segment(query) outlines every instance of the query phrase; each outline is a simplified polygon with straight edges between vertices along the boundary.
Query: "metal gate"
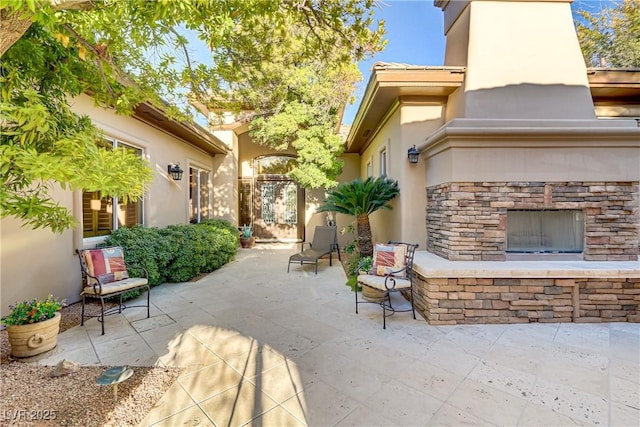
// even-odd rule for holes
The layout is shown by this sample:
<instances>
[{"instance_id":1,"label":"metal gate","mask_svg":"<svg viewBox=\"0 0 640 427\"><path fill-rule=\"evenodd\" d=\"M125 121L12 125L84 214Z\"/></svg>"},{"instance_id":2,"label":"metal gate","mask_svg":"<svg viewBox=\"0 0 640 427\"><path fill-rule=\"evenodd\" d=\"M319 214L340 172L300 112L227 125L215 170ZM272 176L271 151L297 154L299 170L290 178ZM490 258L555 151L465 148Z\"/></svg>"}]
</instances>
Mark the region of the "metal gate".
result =
<instances>
[{"instance_id":1,"label":"metal gate","mask_svg":"<svg viewBox=\"0 0 640 427\"><path fill-rule=\"evenodd\" d=\"M286 241L302 239L304 230L304 190L293 181L280 177L276 178L260 177L256 179L242 179L240 187L240 225L247 224L253 224L254 236L262 240L282 240Z\"/></svg>"}]
</instances>

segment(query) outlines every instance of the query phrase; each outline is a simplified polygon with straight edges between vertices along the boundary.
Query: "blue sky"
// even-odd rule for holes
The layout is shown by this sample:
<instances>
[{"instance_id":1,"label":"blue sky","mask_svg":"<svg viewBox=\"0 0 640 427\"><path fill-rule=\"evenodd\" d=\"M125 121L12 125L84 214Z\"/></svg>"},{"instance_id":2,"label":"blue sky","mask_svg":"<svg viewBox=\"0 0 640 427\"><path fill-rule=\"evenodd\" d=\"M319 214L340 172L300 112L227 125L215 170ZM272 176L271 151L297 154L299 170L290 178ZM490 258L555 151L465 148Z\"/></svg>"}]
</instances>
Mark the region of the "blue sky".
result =
<instances>
[{"instance_id":1,"label":"blue sky","mask_svg":"<svg viewBox=\"0 0 640 427\"><path fill-rule=\"evenodd\" d=\"M385 0L375 11L375 20L385 20L387 47L371 59L362 62L358 65L364 79L359 84L355 94L355 104L348 105L343 116L343 123L348 125L352 123L371 72L372 65L377 61L406 63L417 65L444 65L444 56L445 38L443 32L443 15L441 9L435 7L432 0Z\"/></svg>"}]
</instances>

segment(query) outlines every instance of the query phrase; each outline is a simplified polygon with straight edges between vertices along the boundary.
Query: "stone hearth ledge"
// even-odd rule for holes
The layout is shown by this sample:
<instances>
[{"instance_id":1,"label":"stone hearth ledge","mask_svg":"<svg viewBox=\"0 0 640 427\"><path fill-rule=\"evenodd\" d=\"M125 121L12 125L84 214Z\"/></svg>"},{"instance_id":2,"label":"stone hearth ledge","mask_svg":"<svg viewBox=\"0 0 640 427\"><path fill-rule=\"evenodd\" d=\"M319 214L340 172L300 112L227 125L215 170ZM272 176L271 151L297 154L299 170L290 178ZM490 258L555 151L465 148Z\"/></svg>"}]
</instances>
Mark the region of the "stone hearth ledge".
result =
<instances>
[{"instance_id":1,"label":"stone hearth ledge","mask_svg":"<svg viewBox=\"0 0 640 427\"><path fill-rule=\"evenodd\" d=\"M450 261L426 251L416 251L414 261L414 271L422 277L443 278L590 278L640 278L640 261L594 261L564 260L552 261L548 260L508 261Z\"/></svg>"}]
</instances>

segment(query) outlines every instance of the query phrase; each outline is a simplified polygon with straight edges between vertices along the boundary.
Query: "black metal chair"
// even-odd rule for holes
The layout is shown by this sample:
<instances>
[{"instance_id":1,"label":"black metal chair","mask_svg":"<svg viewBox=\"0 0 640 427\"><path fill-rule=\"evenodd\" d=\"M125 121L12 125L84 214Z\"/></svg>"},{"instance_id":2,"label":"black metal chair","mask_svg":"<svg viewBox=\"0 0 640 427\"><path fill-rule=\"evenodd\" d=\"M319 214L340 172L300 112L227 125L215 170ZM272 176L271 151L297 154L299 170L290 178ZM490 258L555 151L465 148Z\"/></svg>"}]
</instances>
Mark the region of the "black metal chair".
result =
<instances>
[{"instance_id":1,"label":"black metal chair","mask_svg":"<svg viewBox=\"0 0 640 427\"><path fill-rule=\"evenodd\" d=\"M339 261L341 259L340 252L337 240L337 228L330 226L316 226L312 243L302 242L301 252L295 254L290 257L287 270L289 273L290 263L299 262L300 265L307 264L315 264L315 274L317 274L318 260L324 256L329 255L330 267L332 264L332 253L337 252ZM309 249L304 250L305 244L310 246Z\"/></svg>"},{"instance_id":2,"label":"black metal chair","mask_svg":"<svg viewBox=\"0 0 640 427\"><path fill-rule=\"evenodd\" d=\"M381 274L375 271L368 274L361 274L357 276L357 282L359 286L372 288L380 291L381 297L381 301L375 301L359 300L357 286L355 292L356 310L358 314L358 305L364 303L375 303L381 305L383 312L383 329L386 329L386 322L387 312L405 312L412 311L414 320L416 319L413 292L413 283L415 278L415 274L413 270L413 261L415 252L419 245L393 241L389 241L386 246L396 246L403 245L406 249L404 256L404 262L400 265L392 263L380 266L383 273ZM400 309L392 307L390 294L394 292L403 292L408 290L411 309ZM374 270L376 267L376 252L374 249Z\"/></svg>"},{"instance_id":3,"label":"black metal chair","mask_svg":"<svg viewBox=\"0 0 640 427\"><path fill-rule=\"evenodd\" d=\"M102 326L102 335L105 335L104 316L112 314L121 313L123 309L134 307L147 307L147 318L150 318L150 287L148 283L148 272L140 266L135 267L144 272L145 277L129 277L130 266L124 261L123 249L119 247L105 247L105 248L77 250L83 277L81 327L84 323L85 313L85 298L93 298L100 299L101 305L101 313L98 319ZM137 289L147 290L147 304L126 306L122 303L122 294ZM105 311L105 298L115 297L119 295L119 302L117 306Z\"/></svg>"}]
</instances>

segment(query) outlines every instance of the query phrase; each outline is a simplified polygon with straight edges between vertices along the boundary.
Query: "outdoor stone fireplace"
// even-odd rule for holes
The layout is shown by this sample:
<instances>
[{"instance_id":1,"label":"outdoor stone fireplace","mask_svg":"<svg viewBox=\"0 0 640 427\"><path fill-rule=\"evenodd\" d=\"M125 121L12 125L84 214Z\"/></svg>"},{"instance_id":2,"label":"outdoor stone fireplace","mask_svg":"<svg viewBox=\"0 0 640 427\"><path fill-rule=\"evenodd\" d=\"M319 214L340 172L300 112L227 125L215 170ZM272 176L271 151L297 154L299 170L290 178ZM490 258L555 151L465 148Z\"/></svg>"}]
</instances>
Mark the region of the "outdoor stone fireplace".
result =
<instances>
[{"instance_id":1,"label":"outdoor stone fireplace","mask_svg":"<svg viewBox=\"0 0 640 427\"><path fill-rule=\"evenodd\" d=\"M580 230L582 258L587 261L632 261L638 259L638 182L464 182L441 184L427 188L427 251L452 261L502 261L507 260L508 214L515 211L562 210L581 212L585 228Z\"/></svg>"}]
</instances>

